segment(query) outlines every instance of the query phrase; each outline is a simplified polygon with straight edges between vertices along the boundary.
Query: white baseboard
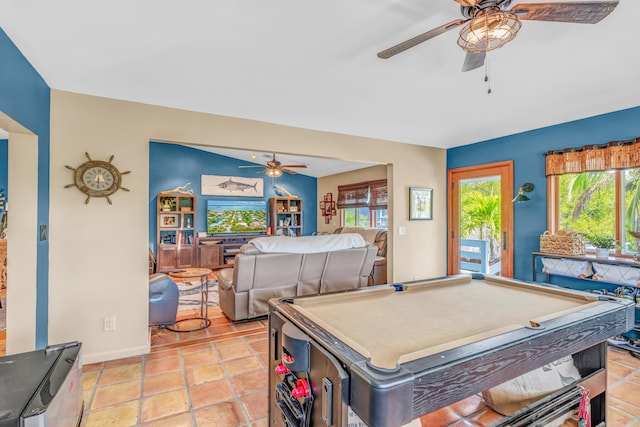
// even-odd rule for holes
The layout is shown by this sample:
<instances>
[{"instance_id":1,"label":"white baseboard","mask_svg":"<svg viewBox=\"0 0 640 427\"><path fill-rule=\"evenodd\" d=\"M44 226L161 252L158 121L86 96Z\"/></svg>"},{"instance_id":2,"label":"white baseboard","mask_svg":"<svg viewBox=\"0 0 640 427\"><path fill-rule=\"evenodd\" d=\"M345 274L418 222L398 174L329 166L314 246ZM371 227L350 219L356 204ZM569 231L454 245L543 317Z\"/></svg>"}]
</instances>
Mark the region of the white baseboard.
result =
<instances>
[{"instance_id":1,"label":"white baseboard","mask_svg":"<svg viewBox=\"0 0 640 427\"><path fill-rule=\"evenodd\" d=\"M102 362L110 360L142 355L150 353L150 345L128 348L115 351L88 354L83 352L82 357L82 361L83 365Z\"/></svg>"}]
</instances>

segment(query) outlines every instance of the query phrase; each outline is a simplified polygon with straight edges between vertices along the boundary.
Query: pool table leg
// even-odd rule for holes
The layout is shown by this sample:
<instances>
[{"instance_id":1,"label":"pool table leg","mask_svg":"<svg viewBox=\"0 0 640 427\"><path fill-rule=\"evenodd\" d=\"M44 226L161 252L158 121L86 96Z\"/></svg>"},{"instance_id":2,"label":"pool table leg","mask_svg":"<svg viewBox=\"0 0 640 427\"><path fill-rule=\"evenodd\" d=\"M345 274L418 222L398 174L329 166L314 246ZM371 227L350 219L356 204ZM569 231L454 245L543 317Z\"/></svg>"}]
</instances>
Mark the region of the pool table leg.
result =
<instances>
[{"instance_id":1,"label":"pool table leg","mask_svg":"<svg viewBox=\"0 0 640 427\"><path fill-rule=\"evenodd\" d=\"M598 375L600 381L585 386L590 389L591 409L592 426L597 426L601 423L605 423L606 411L606 375L607 353L607 344L606 341L593 346L573 355L574 363L583 378L597 371L603 369L604 375Z\"/></svg>"}]
</instances>

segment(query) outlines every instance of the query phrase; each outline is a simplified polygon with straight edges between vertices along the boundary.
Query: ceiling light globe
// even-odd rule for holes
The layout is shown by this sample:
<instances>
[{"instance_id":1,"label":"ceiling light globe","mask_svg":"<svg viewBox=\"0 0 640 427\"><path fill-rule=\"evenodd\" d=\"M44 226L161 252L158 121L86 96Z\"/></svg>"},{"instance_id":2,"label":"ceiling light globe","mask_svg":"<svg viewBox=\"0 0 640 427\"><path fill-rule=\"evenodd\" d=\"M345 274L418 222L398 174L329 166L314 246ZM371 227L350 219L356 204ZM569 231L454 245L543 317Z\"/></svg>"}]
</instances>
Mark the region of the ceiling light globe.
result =
<instances>
[{"instance_id":1,"label":"ceiling light globe","mask_svg":"<svg viewBox=\"0 0 640 427\"><path fill-rule=\"evenodd\" d=\"M464 50L468 52L477 53L486 52L500 47L514 39L517 33L521 27L521 23L514 13L500 10L496 8L481 12L477 15L468 23L463 28L458 39L458 44Z\"/></svg>"},{"instance_id":2,"label":"ceiling light globe","mask_svg":"<svg viewBox=\"0 0 640 427\"><path fill-rule=\"evenodd\" d=\"M282 175L282 171L280 169L274 168L269 168L271 169L267 169L266 174L268 176L274 178L280 177Z\"/></svg>"}]
</instances>

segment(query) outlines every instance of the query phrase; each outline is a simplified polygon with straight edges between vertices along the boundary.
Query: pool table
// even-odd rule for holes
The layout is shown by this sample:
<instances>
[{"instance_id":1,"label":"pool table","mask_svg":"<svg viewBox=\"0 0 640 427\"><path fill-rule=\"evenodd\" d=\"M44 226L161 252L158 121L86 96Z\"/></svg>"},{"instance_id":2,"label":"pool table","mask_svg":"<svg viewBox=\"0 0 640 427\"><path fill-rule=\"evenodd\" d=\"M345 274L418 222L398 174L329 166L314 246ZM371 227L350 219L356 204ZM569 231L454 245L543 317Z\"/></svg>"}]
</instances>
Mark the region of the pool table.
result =
<instances>
[{"instance_id":1,"label":"pool table","mask_svg":"<svg viewBox=\"0 0 640 427\"><path fill-rule=\"evenodd\" d=\"M633 327L634 305L631 301L539 284L531 284L504 278L460 275L435 279L377 286L330 294L272 299L269 319L270 329L269 411L270 425L299 426L344 426L362 422L371 427L399 426L423 415L473 395L571 354L585 385L591 392L593 426L604 421L606 380L606 339L626 331Z\"/></svg>"}]
</instances>

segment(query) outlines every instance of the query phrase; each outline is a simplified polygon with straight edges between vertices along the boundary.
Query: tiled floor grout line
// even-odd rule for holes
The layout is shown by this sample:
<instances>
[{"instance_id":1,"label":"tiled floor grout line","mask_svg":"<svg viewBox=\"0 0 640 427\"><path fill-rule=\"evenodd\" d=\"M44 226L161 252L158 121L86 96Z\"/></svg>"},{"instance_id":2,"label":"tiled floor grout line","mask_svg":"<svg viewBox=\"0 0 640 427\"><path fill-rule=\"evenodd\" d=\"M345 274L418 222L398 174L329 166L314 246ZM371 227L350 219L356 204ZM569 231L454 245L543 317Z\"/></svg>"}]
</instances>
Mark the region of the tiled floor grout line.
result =
<instances>
[{"instance_id":1,"label":"tiled floor grout line","mask_svg":"<svg viewBox=\"0 0 640 427\"><path fill-rule=\"evenodd\" d=\"M248 425L249 427L252 423L250 415L247 409L243 403L240 395L239 394L230 374L227 369L226 365L222 359L222 355L220 354L221 359L220 359L223 366L231 387L234 393L234 399L238 401L241 409L245 417L247 427ZM244 345L251 350L249 343L246 341L245 337L241 337ZM216 344L216 351L220 352L219 351ZM259 362L261 360L258 358Z\"/></svg>"},{"instance_id":2,"label":"tiled floor grout line","mask_svg":"<svg viewBox=\"0 0 640 427\"><path fill-rule=\"evenodd\" d=\"M145 371L146 366L147 360L146 362L146 357L143 356L141 362L141 372L140 391L140 395L138 409L137 424L138 426L142 424L142 414L144 398L144 390L145 376L146 378Z\"/></svg>"},{"instance_id":3,"label":"tiled floor grout line","mask_svg":"<svg viewBox=\"0 0 640 427\"><path fill-rule=\"evenodd\" d=\"M181 362L183 380L185 385L190 416L193 426L197 426L195 411L193 407L193 403L191 395L191 388L188 383L187 370L186 364L184 358L184 354L183 349L179 349L179 353ZM209 348L213 347L213 342L209 344Z\"/></svg>"},{"instance_id":4,"label":"tiled floor grout line","mask_svg":"<svg viewBox=\"0 0 640 427\"><path fill-rule=\"evenodd\" d=\"M92 387L90 395L89 402L85 406L83 417L85 423L88 418L95 395L97 392L99 382L101 377L104 364L102 363L100 367L97 371L95 382Z\"/></svg>"},{"instance_id":5,"label":"tiled floor grout line","mask_svg":"<svg viewBox=\"0 0 640 427\"><path fill-rule=\"evenodd\" d=\"M247 337L243 337L243 339L249 350L259 361L262 366L263 366L264 370L268 377L269 371L269 365L265 366L265 364L259 353L255 350L251 343L247 341ZM252 426L255 422L253 421L249 418L251 424ZM268 388L268 381L267 383L267 390ZM254 421L258 421L260 420L256 420Z\"/></svg>"}]
</instances>

